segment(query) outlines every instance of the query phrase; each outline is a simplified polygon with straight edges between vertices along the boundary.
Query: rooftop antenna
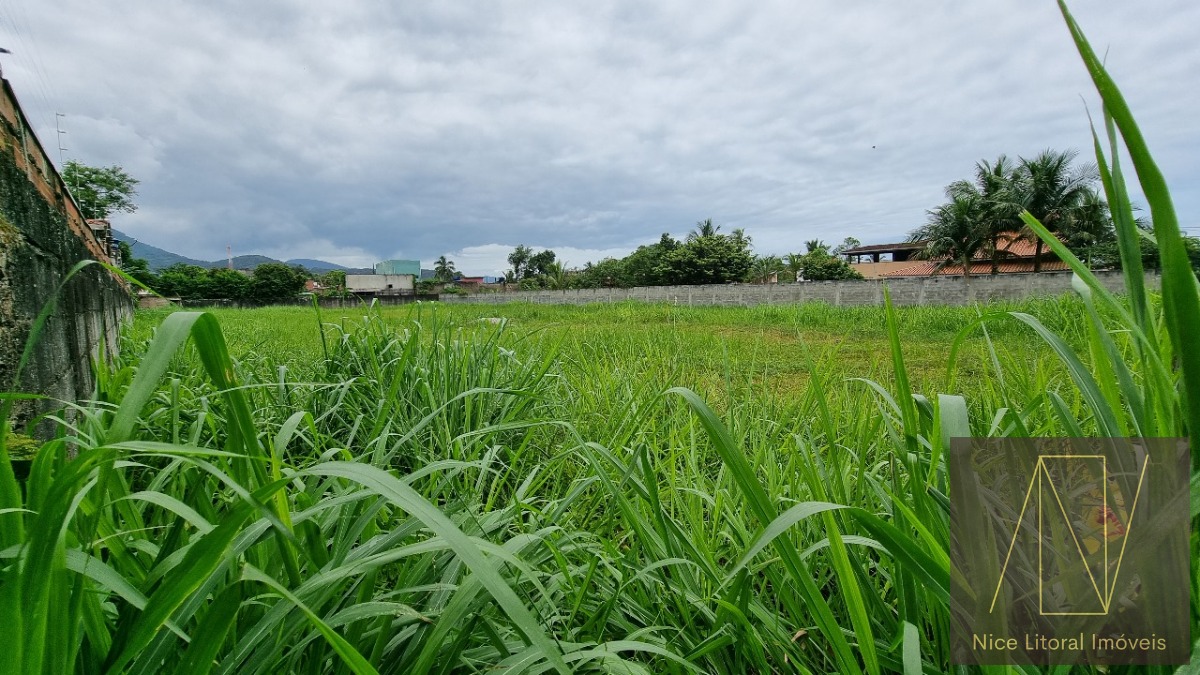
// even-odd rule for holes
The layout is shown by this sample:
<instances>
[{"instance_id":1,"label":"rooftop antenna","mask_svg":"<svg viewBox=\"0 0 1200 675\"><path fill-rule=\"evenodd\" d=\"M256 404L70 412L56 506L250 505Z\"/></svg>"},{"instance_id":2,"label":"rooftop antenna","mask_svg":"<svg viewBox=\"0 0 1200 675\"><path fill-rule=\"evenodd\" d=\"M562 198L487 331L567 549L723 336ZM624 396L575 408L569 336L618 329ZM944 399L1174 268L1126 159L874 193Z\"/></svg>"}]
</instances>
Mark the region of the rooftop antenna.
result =
<instances>
[{"instance_id":1,"label":"rooftop antenna","mask_svg":"<svg viewBox=\"0 0 1200 675\"><path fill-rule=\"evenodd\" d=\"M60 169L66 166L63 157L63 152L70 149L63 146L62 136L68 132L60 127L60 121L65 118L65 114L56 112L56 129L58 136L58 147L60 159Z\"/></svg>"},{"instance_id":2,"label":"rooftop antenna","mask_svg":"<svg viewBox=\"0 0 1200 675\"><path fill-rule=\"evenodd\" d=\"M231 246L227 244L227 268L231 270L233 269Z\"/></svg>"}]
</instances>

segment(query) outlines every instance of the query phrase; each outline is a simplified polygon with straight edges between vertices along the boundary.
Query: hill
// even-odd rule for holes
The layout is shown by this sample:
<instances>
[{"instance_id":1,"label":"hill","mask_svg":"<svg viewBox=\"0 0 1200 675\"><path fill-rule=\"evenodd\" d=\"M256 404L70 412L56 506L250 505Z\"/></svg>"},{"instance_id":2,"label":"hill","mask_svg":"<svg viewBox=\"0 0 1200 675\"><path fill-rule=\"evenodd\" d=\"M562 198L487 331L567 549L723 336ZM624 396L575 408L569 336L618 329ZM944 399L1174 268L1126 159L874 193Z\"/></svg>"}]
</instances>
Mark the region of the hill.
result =
<instances>
[{"instance_id":1,"label":"hill","mask_svg":"<svg viewBox=\"0 0 1200 675\"><path fill-rule=\"evenodd\" d=\"M145 259L152 271L157 271L175 264L188 264L206 267L211 266L208 262L183 256L139 241L114 229L113 234L115 239L129 243L133 254L137 258Z\"/></svg>"},{"instance_id":2,"label":"hill","mask_svg":"<svg viewBox=\"0 0 1200 675\"><path fill-rule=\"evenodd\" d=\"M316 271L347 270L351 268L321 260L297 258L299 259L290 259L286 261L288 265L301 266L310 271Z\"/></svg>"},{"instance_id":3,"label":"hill","mask_svg":"<svg viewBox=\"0 0 1200 675\"><path fill-rule=\"evenodd\" d=\"M232 259L232 266L234 269L247 270L252 269L261 264L268 263L276 263L283 262L266 256L250 254L235 256ZM209 267L224 267L228 265L230 261L226 260L217 260L205 265Z\"/></svg>"},{"instance_id":4,"label":"hill","mask_svg":"<svg viewBox=\"0 0 1200 675\"><path fill-rule=\"evenodd\" d=\"M115 229L113 233L115 239L129 242L134 257L145 259L152 271L156 272L175 264L187 264L210 268L226 267L230 261L226 259L206 261L188 257L139 241ZM324 272L332 270L343 270L349 273L370 273L371 269L348 268L344 266L316 259L290 259L285 264L296 266L301 266L312 272ZM271 262L284 262L267 256L249 254L234 257L232 261L234 269L252 269L260 264Z\"/></svg>"}]
</instances>

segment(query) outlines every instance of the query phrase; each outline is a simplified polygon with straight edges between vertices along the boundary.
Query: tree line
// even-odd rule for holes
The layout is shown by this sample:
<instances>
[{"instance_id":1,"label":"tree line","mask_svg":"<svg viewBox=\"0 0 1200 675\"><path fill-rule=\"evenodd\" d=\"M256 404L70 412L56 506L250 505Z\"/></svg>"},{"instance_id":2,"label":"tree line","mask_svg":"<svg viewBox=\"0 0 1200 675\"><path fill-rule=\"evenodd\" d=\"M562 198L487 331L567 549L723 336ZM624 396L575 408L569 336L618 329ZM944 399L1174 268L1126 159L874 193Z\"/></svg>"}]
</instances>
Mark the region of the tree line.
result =
<instances>
[{"instance_id":1,"label":"tree line","mask_svg":"<svg viewBox=\"0 0 1200 675\"><path fill-rule=\"evenodd\" d=\"M1006 251L1012 241L1023 240L1035 245L1033 271L1041 272L1044 243L1021 220L1020 214L1026 210L1092 268L1119 268L1120 262L1115 233L1108 206L1101 192L1097 167L1090 163L1075 163L1077 152L1046 150L1030 158L1011 159L1001 154L993 163L984 160L977 163L972 178L953 182L945 188L946 202L929 211L926 223L911 232L908 240L927 243L921 257L938 261L938 269L950 264L961 265L968 277L971 271L970 261L983 259L988 272L994 275L1009 256ZM1143 263L1147 268L1157 269L1159 265L1157 246L1150 237L1141 237ZM1194 267L1200 268L1200 240L1188 237L1184 239ZM1138 227L1146 233L1152 232L1151 223L1139 218Z\"/></svg>"},{"instance_id":2,"label":"tree line","mask_svg":"<svg viewBox=\"0 0 1200 675\"><path fill-rule=\"evenodd\" d=\"M224 268L208 268L183 263L172 265L154 273L144 259L134 258L127 242L119 242L122 271L160 295L190 300L203 299L222 299L257 304L265 304L292 300L304 290L306 280L313 279L329 293L343 292L345 284L345 272L338 269L320 274L313 274L301 267L276 262L260 264L248 272Z\"/></svg>"},{"instance_id":3,"label":"tree line","mask_svg":"<svg viewBox=\"0 0 1200 675\"><path fill-rule=\"evenodd\" d=\"M677 285L696 285L753 282L765 283L777 275L778 281L854 279L863 278L838 255L842 247L833 248L818 240L807 242L805 252L780 256L757 256L752 251L752 240L741 227L725 234L711 218L701 221L681 240L664 232L657 242L641 246L624 258L606 258L576 269L567 269L552 250L535 251L521 244L507 257L511 267L506 273L505 282L518 284L522 290Z\"/></svg>"}]
</instances>

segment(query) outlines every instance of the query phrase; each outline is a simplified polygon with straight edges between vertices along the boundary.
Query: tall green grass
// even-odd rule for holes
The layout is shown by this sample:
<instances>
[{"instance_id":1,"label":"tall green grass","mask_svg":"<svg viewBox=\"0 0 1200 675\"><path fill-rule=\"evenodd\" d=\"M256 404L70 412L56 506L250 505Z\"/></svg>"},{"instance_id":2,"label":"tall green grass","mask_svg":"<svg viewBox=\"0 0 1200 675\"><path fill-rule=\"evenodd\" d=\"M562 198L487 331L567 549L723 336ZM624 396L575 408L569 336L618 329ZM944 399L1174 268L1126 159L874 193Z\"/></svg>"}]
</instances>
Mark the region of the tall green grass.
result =
<instances>
[{"instance_id":1,"label":"tall green grass","mask_svg":"<svg viewBox=\"0 0 1200 675\"><path fill-rule=\"evenodd\" d=\"M975 313L901 310L778 309L734 316L752 333L766 325L873 326L889 360L885 367L849 379L836 354L798 338L790 350L805 383L791 395L756 395L732 364L743 355L676 366L645 357L646 349L686 349L697 344L677 327L720 323L702 309L618 307L599 310L620 324L640 320L673 327L651 339L571 340L424 309L402 318L370 309L326 323L313 316L310 337L252 343L231 353L227 339L260 340L231 314L177 312L163 317L151 334L128 342L118 363L99 366L95 396L58 418L58 437L45 442L23 483L0 461L0 673L486 673L599 672L638 673L932 673L949 671L948 446L954 436L1197 435L1200 359L1183 341L1200 320L1196 278L1181 257L1169 199L1124 103L1064 9L1064 16L1105 101L1106 156L1097 133L1097 150L1126 254L1134 232L1115 146L1123 138L1151 204L1164 261L1162 298L1145 290L1131 256L1126 295L1110 295L1060 246L1077 274L1079 299ZM916 377L911 344L935 333L955 335L938 378ZM1058 362L1057 368L1024 368L1030 339ZM979 349L978 376L964 375L958 365L972 347ZM713 370L697 390L665 385ZM545 308L517 308L519 324ZM1059 242L1027 218L1052 248ZM751 370L779 362L750 358ZM1200 604L1192 583L1193 626Z\"/></svg>"}]
</instances>

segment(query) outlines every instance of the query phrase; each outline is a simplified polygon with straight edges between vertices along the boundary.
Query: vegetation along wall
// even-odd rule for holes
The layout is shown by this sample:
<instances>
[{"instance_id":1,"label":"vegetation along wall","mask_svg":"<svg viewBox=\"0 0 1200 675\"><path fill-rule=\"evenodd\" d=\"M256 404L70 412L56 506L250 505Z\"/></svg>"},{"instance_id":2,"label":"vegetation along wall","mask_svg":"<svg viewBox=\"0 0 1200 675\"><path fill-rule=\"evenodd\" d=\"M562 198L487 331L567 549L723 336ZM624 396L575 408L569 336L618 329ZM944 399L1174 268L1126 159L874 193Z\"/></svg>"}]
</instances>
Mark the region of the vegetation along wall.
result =
<instances>
[{"instance_id":1,"label":"vegetation along wall","mask_svg":"<svg viewBox=\"0 0 1200 675\"><path fill-rule=\"evenodd\" d=\"M443 302L482 303L528 302L546 304L577 304L634 300L692 305L716 305L747 306L821 301L837 306L874 305L883 304L883 286L888 286L894 305L959 305L996 300L1014 300L1040 295L1056 295L1070 292L1072 275L1068 273L1042 273L975 276L966 281L961 277L942 276L883 280L811 282L793 284L674 286L535 291L454 296L441 295ZM1121 272L1097 272L1097 277L1112 291L1121 292L1125 288ZM1157 274L1147 272L1147 285L1157 289L1159 281Z\"/></svg>"},{"instance_id":2,"label":"vegetation along wall","mask_svg":"<svg viewBox=\"0 0 1200 675\"><path fill-rule=\"evenodd\" d=\"M3 81L3 94L0 98L0 391L38 392L54 399L71 401L90 396L94 383L90 360L103 350L106 356L116 351L120 324L132 314L132 298L124 285L98 264L88 267L71 279L60 296L56 310L47 323L19 382L15 382L17 367L36 316L54 296L71 268L84 259L106 258L28 124L7 81ZM38 414L62 404L27 401L16 405L12 421L20 426Z\"/></svg>"}]
</instances>

